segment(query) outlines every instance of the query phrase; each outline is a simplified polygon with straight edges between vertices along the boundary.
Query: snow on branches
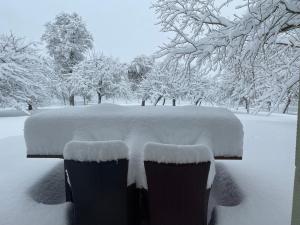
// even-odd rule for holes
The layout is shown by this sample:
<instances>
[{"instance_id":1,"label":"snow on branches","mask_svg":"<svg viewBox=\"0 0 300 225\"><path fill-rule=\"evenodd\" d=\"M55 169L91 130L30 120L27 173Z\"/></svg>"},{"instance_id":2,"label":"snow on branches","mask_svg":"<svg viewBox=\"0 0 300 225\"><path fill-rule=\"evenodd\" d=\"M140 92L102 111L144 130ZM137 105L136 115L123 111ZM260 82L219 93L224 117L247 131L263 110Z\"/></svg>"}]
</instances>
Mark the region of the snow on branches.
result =
<instances>
[{"instance_id":1,"label":"snow on branches","mask_svg":"<svg viewBox=\"0 0 300 225\"><path fill-rule=\"evenodd\" d=\"M41 39L46 42L46 46L48 50L49 55L53 58L56 64L56 68L57 72L61 74L62 82L67 84L66 79L71 76L73 71L73 67L79 63L84 60L86 51L92 48L93 44L93 40L92 36L88 31L85 24L82 19L78 14L74 13L70 14L66 13L62 13L57 15L54 21L46 24L46 30ZM74 106L74 96L71 92L71 87L66 86L66 92L62 95L69 97L70 104Z\"/></svg>"},{"instance_id":2,"label":"snow on branches","mask_svg":"<svg viewBox=\"0 0 300 225\"><path fill-rule=\"evenodd\" d=\"M131 63L128 68L128 78L131 83L131 88L134 92L137 89L142 80L146 78L146 74L151 71L154 65L154 61L153 57L149 57L145 55L142 55L135 57Z\"/></svg>"},{"instance_id":3,"label":"snow on branches","mask_svg":"<svg viewBox=\"0 0 300 225\"><path fill-rule=\"evenodd\" d=\"M88 50L92 48L93 44L93 40L92 36L88 31L84 23L79 15L75 13L71 14L66 13L62 13L57 15L54 21L46 24L46 30L41 39L46 42L49 55L53 57L56 62L61 66L62 73L69 73L73 66L74 66L84 59L84 53Z\"/></svg>"},{"instance_id":4,"label":"snow on branches","mask_svg":"<svg viewBox=\"0 0 300 225\"><path fill-rule=\"evenodd\" d=\"M101 103L103 97L121 97L123 98L127 96L129 92L129 83L127 80L127 69L126 65L121 63L116 59L102 55L93 54L91 57L83 61L79 64L74 67L74 72L70 78L71 85L72 89L72 93L77 94L81 96L85 99L91 97L92 95L97 93L98 99L98 103Z\"/></svg>"},{"instance_id":5,"label":"snow on branches","mask_svg":"<svg viewBox=\"0 0 300 225\"><path fill-rule=\"evenodd\" d=\"M162 63L157 62L153 65L152 69L147 72L142 80L138 86L137 91L137 96L143 100L143 101L150 100L154 105L158 104L161 99L164 105L166 99L172 99L172 105L175 106L177 99L186 99L191 101L196 105L200 105L202 100L208 101L209 83L207 79L203 76L199 76L199 72L195 70L191 71L189 76L185 76L184 66L180 64L173 65L173 64L167 66Z\"/></svg>"},{"instance_id":6,"label":"snow on branches","mask_svg":"<svg viewBox=\"0 0 300 225\"><path fill-rule=\"evenodd\" d=\"M12 34L8 35L2 34L4 35L0 35L0 106L7 107L14 107L26 111L28 107L32 108L32 105L42 102L47 98L47 90L46 86L47 80L46 76L48 68L46 65L46 61L40 56L35 43L26 43L24 39L19 38Z\"/></svg>"},{"instance_id":7,"label":"snow on branches","mask_svg":"<svg viewBox=\"0 0 300 225\"><path fill-rule=\"evenodd\" d=\"M233 1L229 0L224 0L223 4L219 4L217 0L207 0L203 1L193 0L156 0L153 6L158 17L159 22L164 32L170 32L174 35L170 42L163 45L157 55L159 57L165 56L167 62L178 61L186 61L187 68L196 67L201 70L206 71L219 70L225 73L229 73L235 78L241 78L240 83L247 87L241 89L241 98L250 98L252 102L259 102L263 99L269 101L271 97L265 97L267 93L254 94L263 90L265 85L271 85L270 81L279 75L275 72L281 71L279 76L285 76L284 81L288 76L292 76L297 82L291 82L292 86L276 88L274 85L266 90L270 93L275 91L279 91L279 99L272 101L272 105L277 105L287 96L289 92L299 81L299 72L289 69L298 66L300 53L299 35L300 21L300 5L298 0L250 0L240 7L247 11L241 16L235 15L235 19L229 19L222 15L222 9ZM288 57L291 61L287 64L282 63L282 57ZM262 103L256 105L259 109L262 105ZM249 81L249 84L242 83L246 80ZM262 81L254 83L258 78ZM258 95L260 99L253 99ZM265 73L266 69L270 73ZM257 87L258 83L262 85ZM268 70L271 66L272 70ZM263 76L264 81L261 80Z\"/></svg>"}]
</instances>

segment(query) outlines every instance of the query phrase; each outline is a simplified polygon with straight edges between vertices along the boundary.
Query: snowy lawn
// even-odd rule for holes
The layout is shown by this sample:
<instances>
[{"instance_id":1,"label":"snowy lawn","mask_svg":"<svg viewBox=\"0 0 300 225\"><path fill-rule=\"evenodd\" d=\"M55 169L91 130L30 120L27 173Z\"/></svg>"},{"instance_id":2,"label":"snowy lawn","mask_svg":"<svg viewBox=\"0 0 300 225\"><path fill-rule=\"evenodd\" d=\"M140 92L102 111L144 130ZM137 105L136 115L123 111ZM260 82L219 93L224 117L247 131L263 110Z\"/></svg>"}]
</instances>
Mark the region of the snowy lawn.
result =
<instances>
[{"instance_id":1,"label":"snowy lawn","mask_svg":"<svg viewBox=\"0 0 300 225\"><path fill-rule=\"evenodd\" d=\"M218 161L218 165L227 169L242 193L242 201L240 205L232 207L219 206L217 210L217 224L224 225L267 225L284 225L290 223L294 167L295 138L296 134L296 116L274 114L270 117L241 114L237 114L244 126L245 135L244 144L244 156L242 161ZM0 225L28 225L37 224L42 225L46 224L53 225L68 224L69 204L64 203L64 192L62 160L54 159L27 159L23 134L23 128L25 117L0 117L0 157L1 161L0 168ZM44 204L39 202L49 203Z\"/></svg>"}]
</instances>

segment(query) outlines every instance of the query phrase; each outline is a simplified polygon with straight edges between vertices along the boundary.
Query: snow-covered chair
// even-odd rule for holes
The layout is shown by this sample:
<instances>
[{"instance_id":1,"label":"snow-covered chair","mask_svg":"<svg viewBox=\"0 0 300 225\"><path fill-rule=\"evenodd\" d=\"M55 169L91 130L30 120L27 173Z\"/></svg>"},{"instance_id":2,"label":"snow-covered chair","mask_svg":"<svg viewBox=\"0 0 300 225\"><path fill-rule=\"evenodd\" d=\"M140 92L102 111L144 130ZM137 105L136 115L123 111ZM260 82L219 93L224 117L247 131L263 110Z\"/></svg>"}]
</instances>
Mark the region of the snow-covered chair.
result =
<instances>
[{"instance_id":1,"label":"snow-covered chair","mask_svg":"<svg viewBox=\"0 0 300 225\"><path fill-rule=\"evenodd\" d=\"M72 194L72 201L74 205L74 214L75 224L86 225L126 225L130 223L128 220L127 182L128 162L128 149L125 143L121 141L72 141L67 143L64 149L65 170L67 177L67 182L70 186Z\"/></svg>"},{"instance_id":2,"label":"snow-covered chair","mask_svg":"<svg viewBox=\"0 0 300 225\"><path fill-rule=\"evenodd\" d=\"M147 143L144 148L144 163L148 188L149 214L150 225L207 225L211 217L208 213L208 204L211 186L215 175L215 171L213 155L209 148L203 145L175 145L152 143Z\"/></svg>"}]
</instances>

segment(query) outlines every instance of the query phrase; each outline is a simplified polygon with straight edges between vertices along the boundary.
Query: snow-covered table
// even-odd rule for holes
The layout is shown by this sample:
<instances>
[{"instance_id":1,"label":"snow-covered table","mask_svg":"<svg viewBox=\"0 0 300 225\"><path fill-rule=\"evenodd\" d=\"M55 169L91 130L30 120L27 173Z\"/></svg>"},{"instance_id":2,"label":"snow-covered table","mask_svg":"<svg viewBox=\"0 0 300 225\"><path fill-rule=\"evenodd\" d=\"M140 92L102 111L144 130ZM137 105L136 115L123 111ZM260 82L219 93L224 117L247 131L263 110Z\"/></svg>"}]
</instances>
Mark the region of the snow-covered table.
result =
<instances>
[{"instance_id":1,"label":"snow-covered table","mask_svg":"<svg viewBox=\"0 0 300 225\"><path fill-rule=\"evenodd\" d=\"M103 104L93 106L61 109L45 111L33 115L26 120L24 132L27 148L27 157L46 158L62 158L64 145L71 140L97 140L101 141L116 140L123 140L128 145L130 152L130 156L133 163L129 169L134 170L135 166L140 162L144 145L148 142L156 142L160 143L184 145L204 144L211 148L216 159L242 159L243 135L243 128L241 123L237 117L230 111L222 108L216 108L192 106L148 106L144 107L138 106L122 106L110 104Z\"/></svg>"}]
</instances>

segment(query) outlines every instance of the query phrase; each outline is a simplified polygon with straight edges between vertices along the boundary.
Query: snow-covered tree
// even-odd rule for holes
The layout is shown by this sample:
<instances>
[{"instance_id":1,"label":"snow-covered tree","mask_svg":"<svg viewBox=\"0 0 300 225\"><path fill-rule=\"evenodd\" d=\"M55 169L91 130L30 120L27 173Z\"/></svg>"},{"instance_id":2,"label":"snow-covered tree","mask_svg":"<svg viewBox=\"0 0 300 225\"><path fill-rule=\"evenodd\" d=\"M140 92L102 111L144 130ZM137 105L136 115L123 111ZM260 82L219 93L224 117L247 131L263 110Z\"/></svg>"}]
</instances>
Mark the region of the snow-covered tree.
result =
<instances>
[{"instance_id":1,"label":"snow-covered tree","mask_svg":"<svg viewBox=\"0 0 300 225\"><path fill-rule=\"evenodd\" d=\"M128 95L129 83L127 79L127 67L116 59L102 55L93 54L90 58L86 59L75 67L74 68L74 73L72 77L69 77L72 81L73 92L82 96L85 97L92 95L92 93L97 93L98 99L98 103L101 103L103 97L123 97Z\"/></svg>"},{"instance_id":2,"label":"snow-covered tree","mask_svg":"<svg viewBox=\"0 0 300 225\"><path fill-rule=\"evenodd\" d=\"M48 96L47 85L48 80L46 76L47 72L46 62L40 55L35 43L27 43L23 38L19 38L12 34L8 35L2 34L4 35L0 35L0 106L13 107L23 110L32 109L32 106L45 101Z\"/></svg>"},{"instance_id":3,"label":"snow-covered tree","mask_svg":"<svg viewBox=\"0 0 300 225\"><path fill-rule=\"evenodd\" d=\"M182 76L183 71L181 67L177 66L166 66L161 63L156 63L143 79L138 86L137 93L139 98L141 98L144 102L148 99L152 101L155 106L162 98L165 102L165 99L172 99L172 103L175 107L176 103L176 99L181 97L186 94L186 90L184 84L184 79Z\"/></svg>"},{"instance_id":4,"label":"snow-covered tree","mask_svg":"<svg viewBox=\"0 0 300 225\"><path fill-rule=\"evenodd\" d=\"M56 65L57 72L61 74L61 78L66 86L63 95L67 95L69 99L71 105L74 105L74 93L72 93L72 88L69 84L70 79L69 79L72 74L74 66L84 60L84 55L86 51L92 48L93 44L93 40L92 36L88 31L85 24L82 19L78 14L74 13L70 14L66 13L62 13L57 15L54 21L46 24L46 28L45 32L42 37L42 40L46 42L46 46L48 50L49 55L53 58Z\"/></svg>"},{"instance_id":5,"label":"snow-covered tree","mask_svg":"<svg viewBox=\"0 0 300 225\"><path fill-rule=\"evenodd\" d=\"M250 67L242 61L238 64L238 63L226 67L226 71L218 77L218 84L219 90L216 96L223 96L216 101L225 101L225 99L229 99L229 105L237 108L241 104L245 106L247 112L250 112L250 108L254 108L253 112L255 113L261 110L266 110L271 111L277 109L280 103L285 103L284 111L285 113L291 101L291 100L297 96L298 83L299 77L299 60L294 56L298 57L297 49L287 48L280 47L265 50L265 54L259 54L256 61Z\"/></svg>"},{"instance_id":6,"label":"snow-covered tree","mask_svg":"<svg viewBox=\"0 0 300 225\"><path fill-rule=\"evenodd\" d=\"M185 79L184 85L185 91L185 97L189 100L195 105L199 105L199 106L204 102L211 102L209 103L215 102L215 93L214 91L216 87L215 86L214 79L210 78L212 77L208 77L204 74L202 74L197 70L192 70L188 76L189 77Z\"/></svg>"},{"instance_id":7,"label":"snow-covered tree","mask_svg":"<svg viewBox=\"0 0 300 225\"><path fill-rule=\"evenodd\" d=\"M83 98L84 104L87 104L87 101L91 100L92 97L94 93L93 84L92 73L91 75L90 70L91 68L87 65L85 63L85 61L84 61L74 67L74 71L70 77L68 79L69 85L72 89L70 91L76 95L80 96Z\"/></svg>"},{"instance_id":8,"label":"snow-covered tree","mask_svg":"<svg viewBox=\"0 0 300 225\"><path fill-rule=\"evenodd\" d=\"M156 105L159 101L161 99L166 95L166 87L164 83L166 78L165 74L163 73L162 72L158 66L153 66L150 71L147 72L147 76L144 76L136 87L135 90L136 94L139 99L142 99L142 106L144 106L146 101L149 99L152 101L154 101L154 105Z\"/></svg>"},{"instance_id":9,"label":"snow-covered tree","mask_svg":"<svg viewBox=\"0 0 300 225\"><path fill-rule=\"evenodd\" d=\"M131 63L131 64L128 69L128 79L134 83L138 84L142 81L145 76L152 68L154 64L154 61L152 57L144 56L146 55L142 55L133 59L133 60Z\"/></svg>"},{"instance_id":10,"label":"snow-covered tree","mask_svg":"<svg viewBox=\"0 0 300 225\"><path fill-rule=\"evenodd\" d=\"M300 10L299 1L295 0L249 0L239 7L244 12L240 15L236 15L233 19L222 16L223 8L232 2L226 0L222 2L214 0L157 0L153 4L163 31L173 33L173 39L160 48L158 56L164 56L167 62L174 61L185 61L187 71L192 67L196 67L207 72L221 70L221 73L236 78L240 78L239 86L235 90L235 97L240 96L248 104L247 109L253 101L258 109L269 102L271 96L267 97L267 91L278 96L277 101L272 104L277 106L299 82L299 73L290 71L295 65L281 63L282 55L288 56L292 63L297 64L300 53L299 35L300 21ZM256 88L257 83L268 83L275 79L279 82L267 89L263 89L263 84ZM279 88L275 88L276 84L280 86L280 80L285 80L287 84L292 85ZM272 75L262 73L272 64ZM276 72L278 70L283 78L278 80Z\"/></svg>"},{"instance_id":11,"label":"snow-covered tree","mask_svg":"<svg viewBox=\"0 0 300 225\"><path fill-rule=\"evenodd\" d=\"M144 55L142 55L133 59L130 66L128 68L128 78L131 83L131 89L136 92L142 81L145 80L145 79L147 75L151 70L154 64L154 60L153 57L149 57ZM142 106L146 105L145 104L146 99L142 98Z\"/></svg>"}]
</instances>

